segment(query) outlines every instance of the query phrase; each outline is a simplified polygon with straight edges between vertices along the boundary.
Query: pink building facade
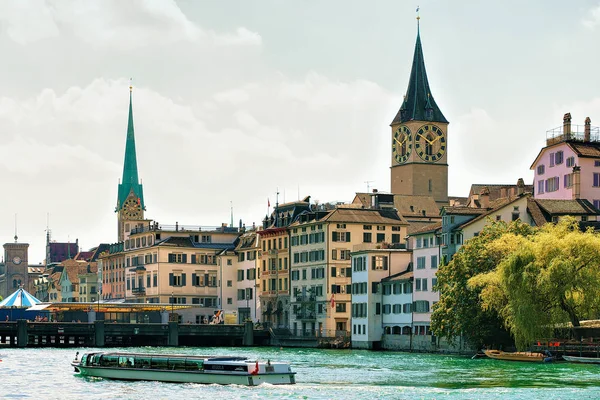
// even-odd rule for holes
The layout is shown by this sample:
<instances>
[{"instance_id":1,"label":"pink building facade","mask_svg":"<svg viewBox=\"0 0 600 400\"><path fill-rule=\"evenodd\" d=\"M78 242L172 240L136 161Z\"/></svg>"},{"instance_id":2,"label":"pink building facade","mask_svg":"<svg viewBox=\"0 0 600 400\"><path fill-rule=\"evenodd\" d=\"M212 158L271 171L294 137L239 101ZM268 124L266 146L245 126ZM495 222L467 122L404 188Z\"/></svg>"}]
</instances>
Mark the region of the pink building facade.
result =
<instances>
[{"instance_id":1,"label":"pink building facade","mask_svg":"<svg viewBox=\"0 0 600 400\"><path fill-rule=\"evenodd\" d=\"M587 118L584 125L571 125L571 116L567 113L564 118L563 126L547 132L546 146L540 152L533 163L530 169L534 171L534 198L539 199L586 199L596 207L600 209L600 128L591 126L591 120Z\"/></svg>"}]
</instances>

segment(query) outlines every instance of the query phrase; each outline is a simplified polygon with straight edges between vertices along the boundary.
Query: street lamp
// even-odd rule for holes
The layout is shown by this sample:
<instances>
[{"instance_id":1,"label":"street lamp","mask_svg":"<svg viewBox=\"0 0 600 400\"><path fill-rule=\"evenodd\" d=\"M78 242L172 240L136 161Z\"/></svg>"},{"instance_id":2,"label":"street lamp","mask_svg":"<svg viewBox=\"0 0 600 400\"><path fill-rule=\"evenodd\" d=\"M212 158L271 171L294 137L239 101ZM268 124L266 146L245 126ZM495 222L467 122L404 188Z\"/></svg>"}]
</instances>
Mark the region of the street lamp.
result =
<instances>
[{"instance_id":1,"label":"street lamp","mask_svg":"<svg viewBox=\"0 0 600 400\"><path fill-rule=\"evenodd\" d=\"M171 318L169 319L174 320L174 297L173 292L172 290L171 299L171 306L172 304L171 311Z\"/></svg>"}]
</instances>

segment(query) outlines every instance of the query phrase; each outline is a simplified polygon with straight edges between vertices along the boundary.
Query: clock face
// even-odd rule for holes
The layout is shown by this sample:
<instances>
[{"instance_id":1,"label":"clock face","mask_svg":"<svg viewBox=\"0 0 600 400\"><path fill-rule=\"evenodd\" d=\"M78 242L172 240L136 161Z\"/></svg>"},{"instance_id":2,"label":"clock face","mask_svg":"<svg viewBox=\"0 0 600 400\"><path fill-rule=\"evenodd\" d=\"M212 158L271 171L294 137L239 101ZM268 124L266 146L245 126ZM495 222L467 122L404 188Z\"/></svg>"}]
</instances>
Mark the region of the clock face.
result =
<instances>
[{"instance_id":1,"label":"clock face","mask_svg":"<svg viewBox=\"0 0 600 400\"><path fill-rule=\"evenodd\" d=\"M393 133L392 150L393 156L396 162L400 164L405 163L408 159L412 150L413 143L412 138L411 132L408 127L402 125Z\"/></svg>"},{"instance_id":2,"label":"clock face","mask_svg":"<svg viewBox=\"0 0 600 400\"><path fill-rule=\"evenodd\" d=\"M428 162L435 162L441 159L445 153L447 143L445 134L437 125L427 124L419 128L419 129L415 135L415 150L421 159Z\"/></svg>"},{"instance_id":3,"label":"clock face","mask_svg":"<svg viewBox=\"0 0 600 400\"><path fill-rule=\"evenodd\" d=\"M15 257L14 257L12 261L13 261L14 264L19 265L21 262L21 258L17 256Z\"/></svg>"},{"instance_id":4,"label":"clock face","mask_svg":"<svg viewBox=\"0 0 600 400\"><path fill-rule=\"evenodd\" d=\"M126 200L123 206L123 214L126 218L131 219L139 218L140 205L136 199L131 198Z\"/></svg>"}]
</instances>

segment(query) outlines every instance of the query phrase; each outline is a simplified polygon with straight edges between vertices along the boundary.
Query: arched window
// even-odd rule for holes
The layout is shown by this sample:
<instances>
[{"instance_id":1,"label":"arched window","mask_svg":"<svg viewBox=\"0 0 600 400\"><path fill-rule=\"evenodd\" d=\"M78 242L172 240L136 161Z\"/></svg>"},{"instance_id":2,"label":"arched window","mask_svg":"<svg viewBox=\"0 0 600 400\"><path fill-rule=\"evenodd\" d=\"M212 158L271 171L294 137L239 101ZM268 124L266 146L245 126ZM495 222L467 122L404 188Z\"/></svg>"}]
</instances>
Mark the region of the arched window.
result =
<instances>
[{"instance_id":1,"label":"arched window","mask_svg":"<svg viewBox=\"0 0 600 400\"><path fill-rule=\"evenodd\" d=\"M17 288L17 281L15 278L13 281L13 288Z\"/></svg>"},{"instance_id":2,"label":"arched window","mask_svg":"<svg viewBox=\"0 0 600 400\"><path fill-rule=\"evenodd\" d=\"M409 326L404 326L402 329L402 334L405 335L410 335L411 333L411 327Z\"/></svg>"},{"instance_id":3,"label":"arched window","mask_svg":"<svg viewBox=\"0 0 600 400\"><path fill-rule=\"evenodd\" d=\"M391 327L387 326L385 328L385 334L391 334Z\"/></svg>"},{"instance_id":4,"label":"arched window","mask_svg":"<svg viewBox=\"0 0 600 400\"><path fill-rule=\"evenodd\" d=\"M398 326L394 326L392 332L393 334L397 335L401 334L401 328Z\"/></svg>"}]
</instances>

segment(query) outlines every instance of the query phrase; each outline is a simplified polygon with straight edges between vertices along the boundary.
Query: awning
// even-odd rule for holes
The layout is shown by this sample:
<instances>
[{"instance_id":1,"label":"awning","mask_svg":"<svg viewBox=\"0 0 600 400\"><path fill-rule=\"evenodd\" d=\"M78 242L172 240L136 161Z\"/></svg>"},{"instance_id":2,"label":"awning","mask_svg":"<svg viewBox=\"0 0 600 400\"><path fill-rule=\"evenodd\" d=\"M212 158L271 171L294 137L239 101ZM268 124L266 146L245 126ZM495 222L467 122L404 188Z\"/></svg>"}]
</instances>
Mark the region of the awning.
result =
<instances>
[{"instance_id":1,"label":"awning","mask_svg":"<svg viewBox=\"0 0 600 400\"><path fill-rule=\"evenodd\" d=\"M25 310L28 311L39 311L43 310L52 305L51 303L39 303L41 304L37 304Z\"/></svg>"}]
</instances>

